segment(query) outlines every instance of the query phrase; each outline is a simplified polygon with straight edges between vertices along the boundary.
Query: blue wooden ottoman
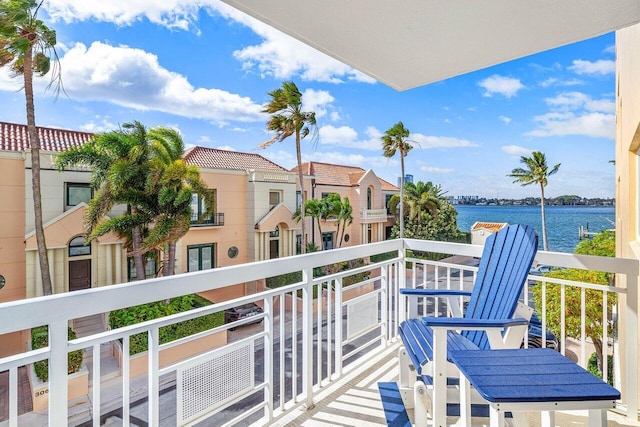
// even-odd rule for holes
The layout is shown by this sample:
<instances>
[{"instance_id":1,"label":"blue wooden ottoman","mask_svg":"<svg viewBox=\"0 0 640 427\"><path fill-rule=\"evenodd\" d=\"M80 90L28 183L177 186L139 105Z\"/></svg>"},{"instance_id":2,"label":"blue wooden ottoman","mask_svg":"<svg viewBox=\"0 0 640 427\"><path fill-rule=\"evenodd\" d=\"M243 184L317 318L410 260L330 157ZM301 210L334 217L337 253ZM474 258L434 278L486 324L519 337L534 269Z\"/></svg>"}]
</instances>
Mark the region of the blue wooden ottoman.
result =
<instances>
[{"instance_id":1,"label":"blue wooden ottoman","mask_svg":"<svg viewBox=\"0 0 640 427\"><path fill-rule=\"evenodd\" d=\"M516 413L520 411L541 411L547 415L543 417L543 424L554 426L554 410L589 410L589 427L605 427L607 422L607 409L614 408L616 400L620 399L620 392L554 350L544 348L536 349L450 351L450 358L468 381L462 388L462 401L468 393L468 384L475 388L481 396L489 402L490 406L491 427L504 426L504 413L509 412ZM467 420L461 420L466 425L471 425L466 411Z\"/></svg>"}]
</instances>

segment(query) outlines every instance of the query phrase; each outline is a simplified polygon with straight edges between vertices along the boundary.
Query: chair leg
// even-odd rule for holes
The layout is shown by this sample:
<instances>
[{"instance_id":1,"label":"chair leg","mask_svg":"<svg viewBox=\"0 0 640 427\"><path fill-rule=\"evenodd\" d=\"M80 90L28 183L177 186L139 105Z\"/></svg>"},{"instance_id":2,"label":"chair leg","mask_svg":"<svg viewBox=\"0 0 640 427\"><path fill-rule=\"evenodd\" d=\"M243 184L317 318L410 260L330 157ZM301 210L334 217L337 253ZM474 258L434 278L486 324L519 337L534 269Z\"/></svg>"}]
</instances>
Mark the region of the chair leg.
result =
<instances>
[{"instance_id":1,"label":"chair leg","mask_svg":"<svg viewBox=\"0 0 640 427\"><path fill-rule=\"evenodd\" d=\"M398 353L399 365L399 376L398 387L404 404L407 409L412 409L414 406L414 389L413 385L416 378L416 372L405 348L400 348Z\"/></svg>"},{"instance_id":2,"label":"chair leg","mask_svg":"<svg viewBox=\"0 0 640 427\"><path fill-rule=\"evenodd\" d=\"M414 387L414 419L415 427L424 427L428 426L429 417L428 414L431 408L431 402L426 385L420 381L416 381Z\"/></svg>"},{"instance_id":3,"label":"chair leg","mask_svg":"<svg viewBox=\"0 0 640 427\"><path fill-rule=\"evenodd\" d=\"M490 407L490 427L505 427L505 416L504 411L497 409L492 405Z\"/></svg>"},{"instance_id":4,"label":"chair leg","mask_svg":"<svg viewBox=\"0 0 640 427\"><path fill-rule=\"evenodd\" d=\"M555 412L553 411L542 411L541 414L541 423L542 427L555 427Z\"/></svg>"},{"instance_id":5,"label":"chair leg","mask_svg":"<svg viewBox=\"0 0 640 427\"><path fill-rule=\"evenodd\" d=\"M603 427L607 426L607 409L597 409L595 410L589 410L589 427Z\"/></svg>"}]
</instances>

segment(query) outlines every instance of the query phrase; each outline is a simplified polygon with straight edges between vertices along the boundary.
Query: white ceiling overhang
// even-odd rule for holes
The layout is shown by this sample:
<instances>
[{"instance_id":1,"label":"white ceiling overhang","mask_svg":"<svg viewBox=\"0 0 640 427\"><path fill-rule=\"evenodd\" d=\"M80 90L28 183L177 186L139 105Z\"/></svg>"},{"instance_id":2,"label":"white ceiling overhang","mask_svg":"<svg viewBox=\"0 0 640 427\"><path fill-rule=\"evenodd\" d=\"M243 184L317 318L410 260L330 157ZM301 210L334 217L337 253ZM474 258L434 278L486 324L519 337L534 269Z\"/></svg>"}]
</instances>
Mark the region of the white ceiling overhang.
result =
<instances>
[{"instance_id":1,"label":"white ceiling overhang","mask_svg":"<svg viewBox=\"0 0 640 427\"><path fill-rule=\"evenodd\" d=\"M640 21L640 0L375 0L222 0L227 3L350 66L398 90L404 90L430 83L610 32Z\"/></svg>"}]
</instances>

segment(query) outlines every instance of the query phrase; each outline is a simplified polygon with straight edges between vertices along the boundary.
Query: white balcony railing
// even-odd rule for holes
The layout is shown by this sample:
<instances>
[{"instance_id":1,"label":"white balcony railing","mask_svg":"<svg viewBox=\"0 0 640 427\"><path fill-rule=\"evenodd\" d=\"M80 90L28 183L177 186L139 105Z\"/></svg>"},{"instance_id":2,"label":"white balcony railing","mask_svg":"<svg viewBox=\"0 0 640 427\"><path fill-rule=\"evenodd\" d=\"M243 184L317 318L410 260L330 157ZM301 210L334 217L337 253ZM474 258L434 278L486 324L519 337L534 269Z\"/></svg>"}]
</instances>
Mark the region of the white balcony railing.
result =
<instances>
[{"instance_id":1,"label":"white balcony railing","mask_svg":"<svg viewBox=\"0 0 640 427\"><path fill-rule=\"evenodd\" d=\"M361 219L364 220L386 220L387 218L387 210L385 209L361 209L360 214Z\"/></svg>"},{"instance_id":2,"label":"white balcony railing","mask_svg":"<svg viewBox=\"0 0 640 427\"><path fill-rule=\"evenodd\" d=\"M91 384L100 384L100 348L109 343L122 342L121 391L116 403L121 406L123 422L127 425L132 408L130 358L128 349L130 336L142 332L148 334L149 348L144 390L148 402L147 421L152 427L160 424L160 397L166 384L175 384L177 424L186 424L205 419L216 425L232 425L251 416L256 425L270 425L303 406L311 407L317 394L358 367L365 364L396 341L397 324L408 315L397 292L402 286L465 287L472 283L476 267L440 261L435 262L403 257L406 249L472 257L480 256L480 246L410 240L394 240L298 256L295 261L285 258L51 296L0 304L0 334L25 330L42 325L49 325L49 347L0 359L0 372L9 370L9 426L18 425L18 368L48 357L50 370L48 425L66 425L69 415L67 387L67 352L77 349L93 351ZM596 288L603 291L604 305L612 293L617 294L616 314L623 319L625 328L612 337L604 327L602 342L611 344L617 371L616 382L622 393L622 406L632 416L637 413L638 344L637 299L638 261L540 252L536 260L546 264L612 272L626 279L616 281L616 286L604 287L564 281L562 287ZM286 286L147 322L71 341L67 341L67 326L72 319L182 295L227 287L292 272L301 272L301 281ZM161 352L177 343L159 344L160 328L171 324L227 309L248 302L256 302L264 307L261 326L219 347L206 349L196 356L182 356L168 363L162 360ZM344 272L317 277L319 267L391 252L391 258ZM101 395L101 387L90 387L93 425L98 425L108 397ZM577 339L580 363L585 366L589 341L584 333ZM230 328L259 319L255 317L218 327L203 334L225 333ZM583 307L581 319L583 331L588 320ZM542 327L546 333L546 314L541 311ZM567 339L563 333L561 350L565 351ZM602 312L603 318L609 319L612 313Z\"/></svg>"}]
</instances>

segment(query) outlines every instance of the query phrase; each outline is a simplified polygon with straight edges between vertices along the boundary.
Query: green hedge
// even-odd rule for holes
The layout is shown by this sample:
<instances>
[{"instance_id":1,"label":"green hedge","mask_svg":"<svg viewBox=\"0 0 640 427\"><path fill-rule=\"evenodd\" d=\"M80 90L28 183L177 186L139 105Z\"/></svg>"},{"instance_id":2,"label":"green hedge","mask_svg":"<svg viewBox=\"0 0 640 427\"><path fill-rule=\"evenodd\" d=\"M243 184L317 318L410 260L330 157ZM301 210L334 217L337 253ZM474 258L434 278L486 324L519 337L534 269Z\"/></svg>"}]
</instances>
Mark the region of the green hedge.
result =
<instances>
[{"instance_id":1,"label":"green hedge","mask_svg":"<svg viewBox=\"0 0 640 427\"><path fill-rule=\"evenodd\" d=\"M594 375L600 378L603 377L598 366L597 355L594 351L591 355L588 361L587 370ZM612 355L607 356L608 360L607 369L608 370L607 381L609 385L613 386L614 376L614 364Z\"/></svg>"},{"instance_id":2,"label":"green hedge","mask_svg":"<svg viewBox=\"0 0 640 427\"><path fill-rule=\"evenodd\" d=\"M112 329L131 325L187 311L211 304L211 302L197 295L189 295L173 299L166 303L162 301L140 305L110 312L109 317L109 322ZM159 329L160 344L167 343L217 327L224 323L224 312L218 312L163 327ZM141 333L130 336L130 356L148 350L148 333Z\"/></svg>"},{"instance_id":3,"label":"green hedge","mask_svg":"<svg viewBox=\"0 0 640 427\"><path fill-rule=\"evenodd\" d=\"M36 349L43 348L48 346L48 326L44 326L36 327L31 330L32 340L31 338L32 349ZM83 359L83 354L82 350L76 350L68 353L68 374L76 373L80 370ZM41 381L46 382L48 381L48 358L34 363L35 374ZM71 340L76 339L76 333L70 328L68 328L68 339Z\"/></svg>"}]
</instances>

